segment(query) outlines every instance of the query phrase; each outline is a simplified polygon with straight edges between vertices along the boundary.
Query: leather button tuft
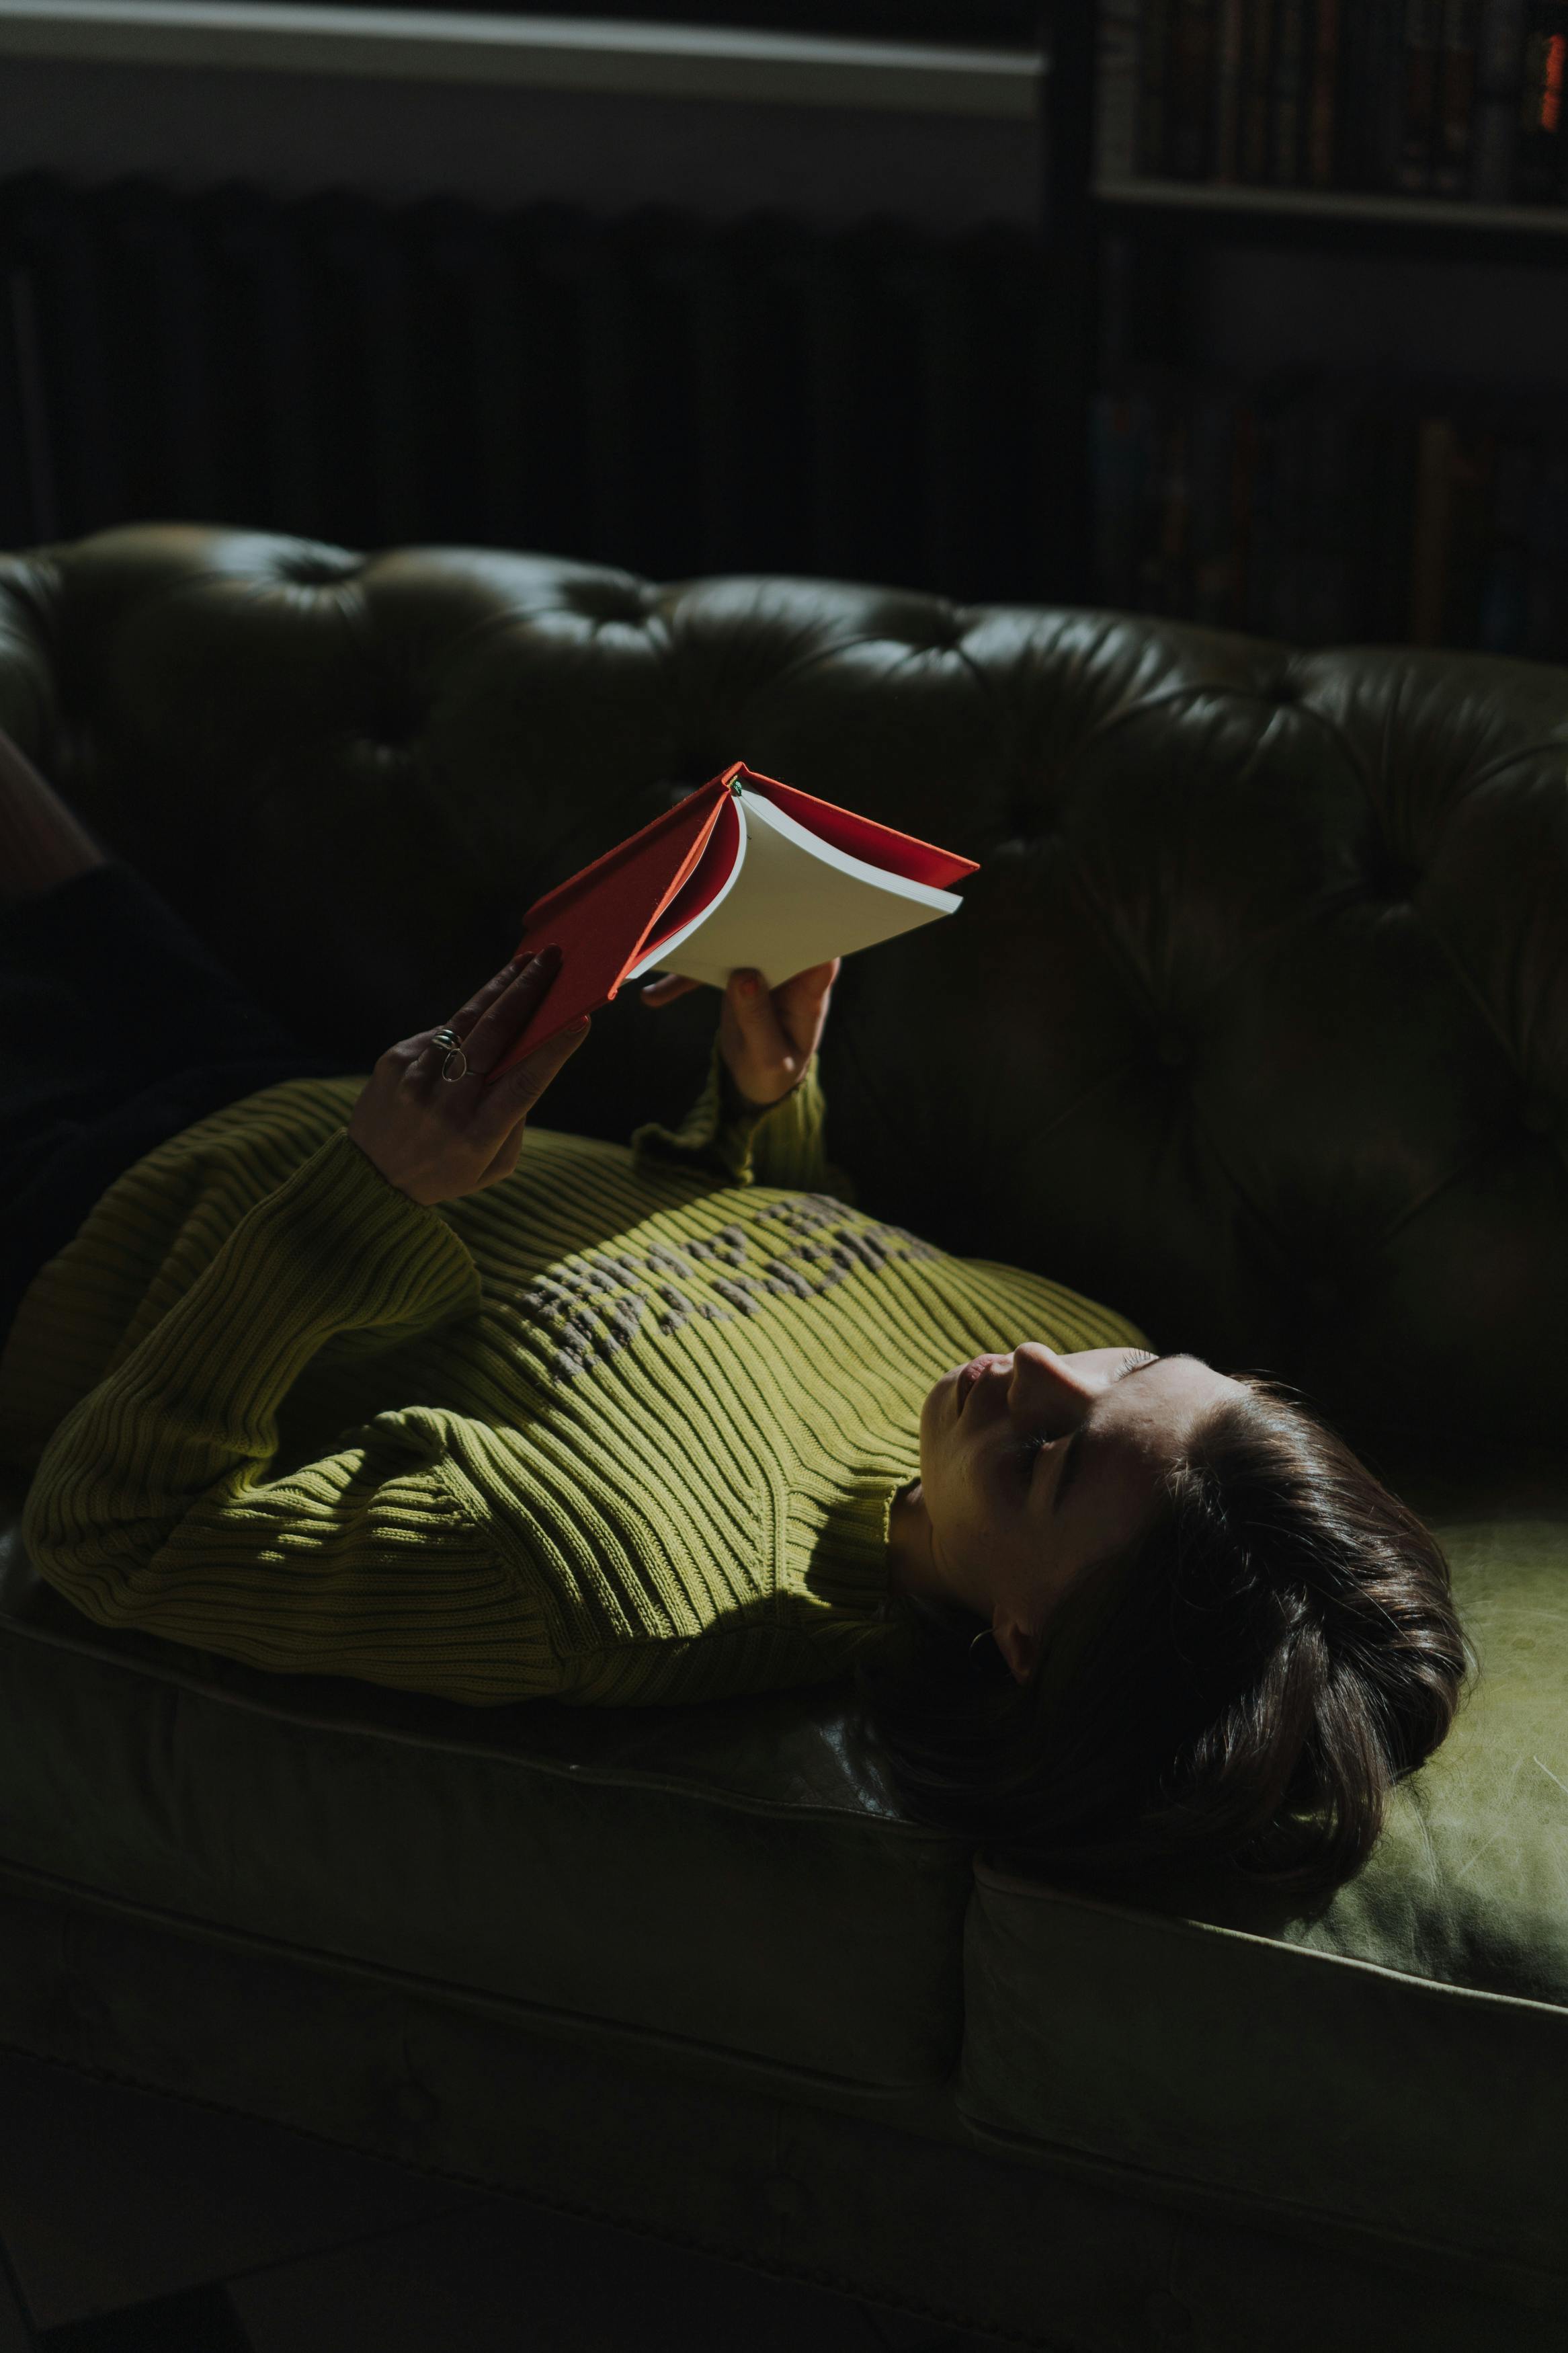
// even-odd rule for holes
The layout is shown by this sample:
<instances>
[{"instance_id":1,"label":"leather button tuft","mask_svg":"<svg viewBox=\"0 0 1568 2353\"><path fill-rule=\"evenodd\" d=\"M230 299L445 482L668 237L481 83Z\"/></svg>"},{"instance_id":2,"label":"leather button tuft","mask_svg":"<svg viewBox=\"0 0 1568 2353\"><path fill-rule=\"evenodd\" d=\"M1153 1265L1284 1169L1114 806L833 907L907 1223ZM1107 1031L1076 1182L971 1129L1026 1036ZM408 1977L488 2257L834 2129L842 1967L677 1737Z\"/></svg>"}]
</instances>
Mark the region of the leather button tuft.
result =
<instances>
[{"instance_id":1,"label":"leather button tuft","mask_svg":"<svg viewBox=\"0 0 1568 2353\"><path fill-rule=\"evenodd\" d=\"M1522 1113L1522 1124L1530 1133L1547 1137L1555 1134L1559 1124L1558 1116L1551 1107L1537 1100L1525 1103Z\"/></svg>"},{"instance_id":2,"label":"leather button tuft","mask_svg":"<svg viewBox=\"0 0 1568 2353\"><path fill-rule=\"evenodd\" d=\"M1155 1051L1161 1063L1172 1069L1184 1067L1191 1060L1191 1050L1187 1040L1175 1032L1163 1032L1155 1039Z\"/></svg>"},{"instance_id":3,"label":"leather button tuft","mask_svg":"<svg viewBox=\"0 0 1568 2353\"><path fill-rule=\"evenodd\" d=\"M804 2195L800 2187L791 2180L775 2179L768 2183L765 2193L766 2201L771 2211L782 2220L795 2220L804 2211Z\"/></svg>"},{"instance_id":4,"label":"leather button tuft","mask_svg":"<svg viewBox=\"0 0 1568 2353\"><path fill-rule=\"evenodd\" d=\"M569 609L574 603L579 615L597 627L612 624L642 626L647 617L648 600L642 592L613 583L601 585L581 584L568 601Z\"/></svg>"},{"instance_id":5,"label":"leather button tuft","mask_svg":"<svg viewBox=\"0 0 1568 2353\"><path fill-rule=\"evenodd\" d=\"M291 586L321 588L339 586L355 577L363 567L361 559L345 552L307 546L280 555L278 565L279 575Z\"/></svg>"},{"instance_id":6,"label":"leather button tuft","mask_svg":"<svg viewBox=\"0 0 1568 2353\"><path fill-rule=\"evenodd\" d=\"M1411 860L1390 857L1374 862L1370 868L1365 878L1366 887L1373 895L1393 902L1403 903L1412 899L1421 879L1419 869Z\"/></svg>"}]
</instances>

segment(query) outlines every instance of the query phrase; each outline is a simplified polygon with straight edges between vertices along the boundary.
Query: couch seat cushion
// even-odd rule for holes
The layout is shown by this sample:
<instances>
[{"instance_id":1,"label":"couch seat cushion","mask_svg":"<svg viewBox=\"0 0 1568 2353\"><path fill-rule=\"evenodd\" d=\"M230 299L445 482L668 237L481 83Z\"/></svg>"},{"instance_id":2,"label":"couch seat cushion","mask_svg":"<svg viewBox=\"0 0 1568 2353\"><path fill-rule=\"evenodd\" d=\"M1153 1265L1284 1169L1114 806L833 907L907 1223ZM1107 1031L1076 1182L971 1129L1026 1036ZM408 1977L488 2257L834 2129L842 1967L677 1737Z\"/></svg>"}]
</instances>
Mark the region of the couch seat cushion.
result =
<instances>
[{"instance_id":1,"label":"couch seat cushion","mask_svg":"<svg viewBox=\"0 0 1568 2353\"><path fill-rule=\"evenodd\" d=\"M539 1703L481 1711L341 1679L269 1675L195 1650L91 1625L39 1579L22 1550L14 1509L0 1528L0 1860L100 1894L154 1907L198 1933L216 1927L289 1947L413 1973L453 1992L508 1998L550 2014L664 2037L859 2088L890 2091L942 2082L956 2059L968 1850L904 1820L859 1740L844 1682L701 1707L592 1711Z\"/></svg>"},{"instance_id":2,"label":"couch seat cushion","mask_svg":"<svg viewBox=\"0 0 1568 2353\"><path fill-rule=\"evenodd\" d=\"M1562 2087L1568 2059L1568 1512L1437 1527L1481 1672L1447 1744L1398 1797L1387 1831L1364 1872L1314 1918L1290 1917L1227 1894L1144 1912L1031 1886L979 1863L966 1940L967 2023L959 2097L981 2139L1107 2158L1269 2204L1295 2217L1352 2217L1434 2245L1448 2232L1469 2251L1568 2273L1568 2152Z\"/></svg>"}]
</instances>

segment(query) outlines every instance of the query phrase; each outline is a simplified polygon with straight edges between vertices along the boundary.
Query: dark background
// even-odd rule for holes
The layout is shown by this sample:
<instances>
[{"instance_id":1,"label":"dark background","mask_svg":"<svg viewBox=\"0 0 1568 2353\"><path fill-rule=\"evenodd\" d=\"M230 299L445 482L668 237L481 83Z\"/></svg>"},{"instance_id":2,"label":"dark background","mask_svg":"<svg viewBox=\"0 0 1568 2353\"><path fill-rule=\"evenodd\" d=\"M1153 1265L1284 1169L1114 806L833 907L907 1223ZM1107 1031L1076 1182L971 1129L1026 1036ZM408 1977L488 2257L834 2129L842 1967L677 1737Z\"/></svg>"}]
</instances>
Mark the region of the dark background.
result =
<instances>
[{"instance_id":1,"label":"dark background","mask_svg":"<svg viewBox=\"0 0 1568 2353\"><path fill-rule=\"evenodd\" d=\"M1049 57L1035 119L348 80L342 77L8 59L0 79L0 543L23 546L136 520L190 519L288 532L359 549L419 542L543 549L663 578L751 570L879 581L955 598L1089 601L1305 642L1412 641L1568 659L1568 211L1555 199L1487 222L1357 183L1337 211L1301 191L1234 189L1205 209L1161 186L1117 202L1095 187L1096 25L1089 0L626 0L623 18L996 47Z\"/></svg>"}]
</instances>

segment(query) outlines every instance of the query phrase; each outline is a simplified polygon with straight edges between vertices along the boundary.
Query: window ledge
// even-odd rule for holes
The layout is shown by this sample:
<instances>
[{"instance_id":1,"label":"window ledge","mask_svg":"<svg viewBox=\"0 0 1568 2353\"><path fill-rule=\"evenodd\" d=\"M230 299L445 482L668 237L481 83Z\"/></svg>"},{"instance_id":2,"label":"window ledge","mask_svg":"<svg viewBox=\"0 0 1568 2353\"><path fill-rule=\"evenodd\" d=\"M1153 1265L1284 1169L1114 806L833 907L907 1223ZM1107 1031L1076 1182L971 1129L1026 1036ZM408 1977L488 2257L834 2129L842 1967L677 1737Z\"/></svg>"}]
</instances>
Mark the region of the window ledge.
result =
<instances>
[{"instance_id":1,"label":"window ledge","mask_svg":"<svg viewBox=\"0 0 1568 2353\"><path fill-rule=\"evenodd\" d=\"M700 26L404 9L277 4L274 0L0 0L0 56L101 63L201 67L526 87L661 98L722 100L1018 119L1037 114L1042 58L1034 52L798 36Z\"/></svg>"}]
</instances>

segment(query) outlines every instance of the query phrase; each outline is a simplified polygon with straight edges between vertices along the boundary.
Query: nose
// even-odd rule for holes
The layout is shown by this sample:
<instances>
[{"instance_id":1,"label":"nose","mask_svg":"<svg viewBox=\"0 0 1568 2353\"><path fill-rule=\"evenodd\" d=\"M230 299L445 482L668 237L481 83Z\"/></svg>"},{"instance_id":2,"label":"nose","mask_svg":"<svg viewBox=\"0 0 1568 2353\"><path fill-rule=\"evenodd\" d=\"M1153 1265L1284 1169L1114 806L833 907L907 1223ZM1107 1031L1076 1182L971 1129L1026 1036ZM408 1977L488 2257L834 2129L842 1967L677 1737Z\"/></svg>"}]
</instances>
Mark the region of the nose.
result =
<instances>
[{"instance_id":1,"label":"nose","mask_svg":"<svg viewBox=\"0 0 1568 2353\"><path fill-rule=\"evenodd\" d=\"M1026 1409L1051 1411L1076 1419L1089 1405L1095 1385L1081 1375L1070 1358L1052 1350L1047 1344L1031 1341L1019 1344L1013 1353L1014 1376L1010 1389L1010 1403Z\"/></svg>"}]
</instances>

